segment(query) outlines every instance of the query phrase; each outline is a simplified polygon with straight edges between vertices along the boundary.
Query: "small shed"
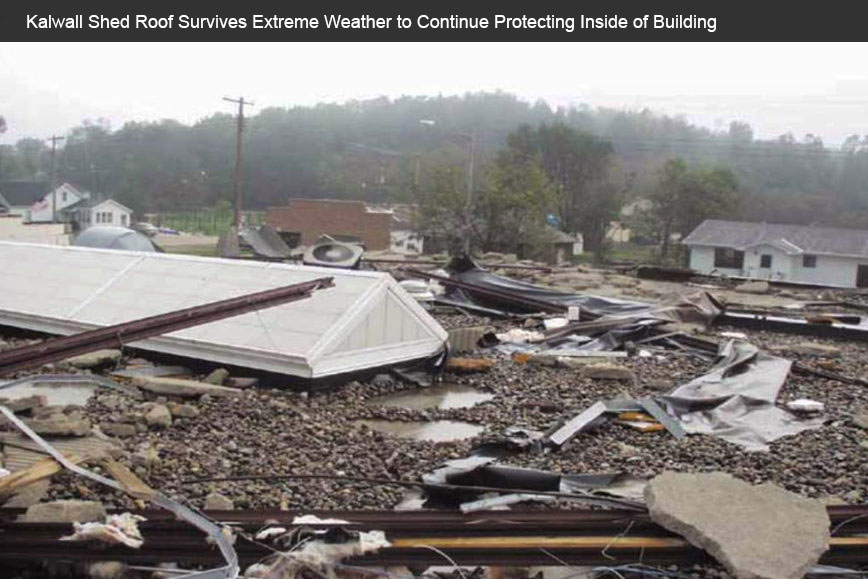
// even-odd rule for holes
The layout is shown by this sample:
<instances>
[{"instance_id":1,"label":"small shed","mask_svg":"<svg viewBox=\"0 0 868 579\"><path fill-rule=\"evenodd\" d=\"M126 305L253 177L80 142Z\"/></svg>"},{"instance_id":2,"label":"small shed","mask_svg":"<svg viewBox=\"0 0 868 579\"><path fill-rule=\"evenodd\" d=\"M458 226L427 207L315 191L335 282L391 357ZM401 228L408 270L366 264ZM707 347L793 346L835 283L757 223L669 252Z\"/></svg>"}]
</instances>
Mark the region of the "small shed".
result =
<instances>
[{"instance_id":1,"label":"small shed","mask_svg":"<svg viewBox=\"0 0 868 579\"><path fill-rule=\"evenodd\" d=\"M0 242L0 325L66 335L323 277L334 277L334 287L317 291L307 299L198 326L130 344L137 348L312 379L361 371L429 357L442 351L449 335L388 273L342 270L285 264L154 253Z\"/></svg>"}]
</instances>

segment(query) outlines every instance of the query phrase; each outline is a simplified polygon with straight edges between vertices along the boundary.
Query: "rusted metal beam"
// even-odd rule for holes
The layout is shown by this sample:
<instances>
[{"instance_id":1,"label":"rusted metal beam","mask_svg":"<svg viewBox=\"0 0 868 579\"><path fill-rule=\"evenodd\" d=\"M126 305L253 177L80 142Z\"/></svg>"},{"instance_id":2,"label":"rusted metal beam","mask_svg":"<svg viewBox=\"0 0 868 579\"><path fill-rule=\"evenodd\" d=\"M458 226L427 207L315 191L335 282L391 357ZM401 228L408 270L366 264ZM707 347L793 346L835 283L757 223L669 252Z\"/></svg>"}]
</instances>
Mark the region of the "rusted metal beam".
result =
<instances>
[{"instance_id":1,"label":"rusted metal beam","mask_svg":"<svg viewBox=\"0 0 868 579\"><path fill-rule=\"evenodd\" d=\"M444 511L405 512L383 511L266 511L235 510L204 512L209 519L231 521L234 527L251 535L262 529L266 521L272 520L274 526L294 527L293 520L300 515L314 515L320 518L345 520L348 524L307 523L303 526L325 529L337 526L354 530L382 530L393 546L378 552L345 560L349 565L433 565L443 562L442 556L428 548L432 546L445 553L459 565L541 565L634 563L639 559L648 564L684 563L708 559L702 551L688 545L683 539L653 523L648 516L625 511L577 510L489 511L470 514ZM90 549L78 544L59 541L58 537L68 533L69 524L0 522L0 561L23 561L33 558L81 560L115 559L128 563L141 562L175 561L189 564L218 562L220 554L210 549L201 534L183 522L173 520L170 512L151 510L136 512L148 519L139 526L145 541L141 549L133 550L122 547ZM821 559L825 563L851 563L868 561L868 538L864 537L868 506L828 507L834 535L830 551ZM269 554L267 548L239 538L234 544L240 561L245 564L254 562ZM0 517L12 520L13 512L6 513L0 509Z\"/></svg>"},{"instance_id":2,"label":"rusted metal beam","mask_svg":"<svg viewBox=\"0 0 868 579\"><path fill-rule=\"evenodd\" d=\"M307 298L316 290L334 286L332 277L325 277L311 281L254 293L105 327L65 337L50 339L40 343L15 349L0 353L0 375L36 367L59 360L109 347L117 347L125 344L257 310L275 306Z\"/></svg>"},{"instance_id":3,"label":"rusted metal beam","mask_svg":"<svg viewBox=\"0 0 868 579\"><path fill-rule=\"evenodd\" d=\"M360 260L362 263L381 264L385 264L398 266L405 265L425 265L442 267L448 265L449 261L442 261L418 259L405 259L371 258L364 257ZM550 273L553 269L548 266L540 266L521 264L479 263L480 267L492 269L506 269L530 271L536 271L544 273ZM281 257L271 257L259 255L250 256L244 255L230 257L233 259L256 261L279 262L294 261L292 262L302 261L303 258L299 256Z\"/></svg>"}]
</instances>

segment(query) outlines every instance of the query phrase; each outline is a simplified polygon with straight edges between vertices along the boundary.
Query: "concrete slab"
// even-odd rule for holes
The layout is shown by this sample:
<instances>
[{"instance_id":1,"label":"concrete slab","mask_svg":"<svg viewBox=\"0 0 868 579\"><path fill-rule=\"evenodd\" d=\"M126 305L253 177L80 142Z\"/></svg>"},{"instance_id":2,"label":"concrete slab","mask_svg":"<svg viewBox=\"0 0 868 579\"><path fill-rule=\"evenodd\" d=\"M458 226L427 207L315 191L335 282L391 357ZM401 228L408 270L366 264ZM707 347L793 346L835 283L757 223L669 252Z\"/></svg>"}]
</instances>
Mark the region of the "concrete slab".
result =
<instances>
[{"instance_id":1,"label":"concrete slab","mask_svg":"<svg viewBox=\"0 0 868 579\"><path fill-rule=\"evenodd\" d=\"M681 535L692 544L707 551L739 579L799 579L829 547L829 518L822 502L797 495L771 484L753 485L724 473L691 474L666 472L654 478L645 489L645 497L652 519L665 528Z\"/></svg>"},{"instance_id":2,"label":"concrete slab","mask_svg":"<svg viewBox=\"0 0 868 579\"><path fill-rule=\"evenodd\" d=\"M156 377L148 377L142 376L133 379L133 384L141 389L150 391L159 394L172 395L184 397L196 397L206 394L213 396L230 396L239 395L241 391L237 389L190 380Z\"/></svg>"}]
</instances>

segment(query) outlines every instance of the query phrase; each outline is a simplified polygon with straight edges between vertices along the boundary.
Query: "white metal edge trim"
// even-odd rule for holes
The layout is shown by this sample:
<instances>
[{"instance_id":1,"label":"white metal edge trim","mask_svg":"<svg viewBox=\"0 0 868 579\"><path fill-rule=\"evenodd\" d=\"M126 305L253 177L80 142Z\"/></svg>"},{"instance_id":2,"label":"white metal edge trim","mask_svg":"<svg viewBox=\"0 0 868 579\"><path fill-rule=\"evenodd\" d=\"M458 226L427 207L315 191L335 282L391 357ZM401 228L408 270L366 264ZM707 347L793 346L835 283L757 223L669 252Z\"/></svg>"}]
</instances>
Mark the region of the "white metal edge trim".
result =
<instances>
[{"instance_id":1,"label":"white metal edge trim","mask_svg":"<svg viewBox=\"0 0 868 579\"><path fill-rule=\"evenodd\" d=\"M284 269L292 271L314 272L322 274L327 277L351 277L378 278L391 277L387 274L382 272L350 270L272 262L264 262L253 260L247 260L179 254L134 251L73 246L56 246L34 243L9 241L3 240L0 244L0 250L4 246L23 246L45 251L62 251L92 253L103 253L113 255L119 255L140 256L144 258L171 261L230 264L240 267L250 267L264 269Z\"/></svg>"},{"instance_id":2,"label":"white metal edge trim","mask_svg":"<svg viewBox=\"0 0 868 579\"><path fill-rule=\"evenodd\" d=\"M314 378L378 367L433 356L442 350L444 344L432 339L409 342L405 342L372 348L356 350L349 353L343 352L321 358L312 367ZM376 364L370 364L372 358L377 360Z\"/></svg>"},{"instance_id":3,"label":"white metal edge trim","mask_svg":"<svg viewBox=\"0 0 868 579\"><path fill-rule=\"evenodd\" d=\"M214 344L206 344L198 340L175 338L167 335L129 343L124 345L145 350L191 358L199 358L213 362L263 370L308 378L312 376L312 370L304 357L285 353L274 353ZM100 326L46 318L33 315L22 315L0 310L0 325L6 325L53 334L69 335L99 328Z\"/></svg>"}]
</instances>

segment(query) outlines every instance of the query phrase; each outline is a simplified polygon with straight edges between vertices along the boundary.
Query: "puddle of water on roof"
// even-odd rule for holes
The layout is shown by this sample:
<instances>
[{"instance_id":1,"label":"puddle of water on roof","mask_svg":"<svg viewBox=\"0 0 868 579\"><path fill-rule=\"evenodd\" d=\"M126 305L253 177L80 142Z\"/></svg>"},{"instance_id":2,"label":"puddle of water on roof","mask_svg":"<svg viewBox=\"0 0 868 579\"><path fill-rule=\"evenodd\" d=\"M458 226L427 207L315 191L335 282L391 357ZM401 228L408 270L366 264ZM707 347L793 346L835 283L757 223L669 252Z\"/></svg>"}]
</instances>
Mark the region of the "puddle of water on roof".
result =
<instances>
[{"instance_id":1,"label":"puddle of water on roof","mask_svg":"<svg viewBox=\"0 0 868 579\"><path fill-rule=\"evenodd\" d=\"M492 399L494 395L461 384L440 384L434 386L404 391L377 397L369 400L368 404L374 406L397 407L419 410L467 408Z\"/></svg>"},{"instance_id":2,"label":"puddle of water on roof","mask_svg":"<svg viewBox=\"0 0 868 579\"><path fill-rule=\"evenodd\" d=\"M407 422L383 420L356 420L355 424L362 424L378 432L418 441L445 442L470 438L482 432L484 427L465 422L445 420L429 422Z\"/></svg>"}]
</instances>

